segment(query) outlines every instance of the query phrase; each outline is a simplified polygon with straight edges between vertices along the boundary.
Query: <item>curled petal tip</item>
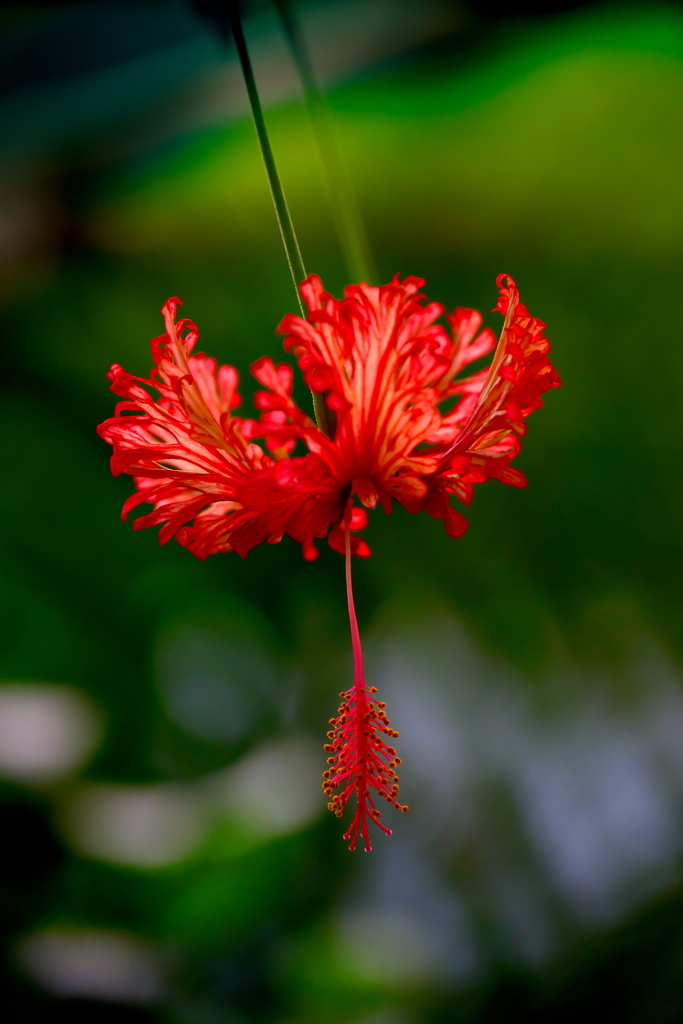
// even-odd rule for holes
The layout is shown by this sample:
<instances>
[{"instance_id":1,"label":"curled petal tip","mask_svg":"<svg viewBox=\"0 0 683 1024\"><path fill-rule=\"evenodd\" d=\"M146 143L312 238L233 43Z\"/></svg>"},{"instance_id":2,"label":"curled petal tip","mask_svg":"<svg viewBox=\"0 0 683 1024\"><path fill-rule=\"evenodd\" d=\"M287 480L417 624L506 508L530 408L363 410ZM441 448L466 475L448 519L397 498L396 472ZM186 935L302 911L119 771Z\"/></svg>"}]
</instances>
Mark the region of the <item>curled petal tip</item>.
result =
<instances>
[{"instance_id":1,"label":"curled petal tip","mask_svg":"<svg viewBox=\"0 0 683 1024\"><path fill-rule=\"evenodd\" d=\"M168 298L161 308L162 315L170 314L174 318L177 310L177 309L183 305L182 300L176 296Z\"/></svg>"}]
</instances>

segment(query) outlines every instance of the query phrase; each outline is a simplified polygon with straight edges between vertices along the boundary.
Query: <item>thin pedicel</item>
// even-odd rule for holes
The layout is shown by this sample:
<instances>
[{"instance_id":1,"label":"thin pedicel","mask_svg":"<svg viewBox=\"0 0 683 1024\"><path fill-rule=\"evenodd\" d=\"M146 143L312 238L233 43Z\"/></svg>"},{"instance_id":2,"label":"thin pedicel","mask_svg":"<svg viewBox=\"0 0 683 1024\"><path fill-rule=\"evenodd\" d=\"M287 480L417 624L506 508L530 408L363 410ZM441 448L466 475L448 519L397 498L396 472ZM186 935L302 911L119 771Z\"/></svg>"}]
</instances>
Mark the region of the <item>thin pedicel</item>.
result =
<instances>
[{"instance_id":1,"label":"thin pedicel","mask_svg":"<svg viewBox=\"0 0 683 1024\"><path fill-rule=\"evenodd\" d=\"M228 7L230 24L239 58L252 115L272 199L300 310L305 316L299 288L306 276L302 255L278 171L271 145L242 25L237 3L230 1ZM313 393L313 401L316 421L321 430L329 436L332 432L332 424L330 415L321 396Z\"/></svg>"}]
</instances>

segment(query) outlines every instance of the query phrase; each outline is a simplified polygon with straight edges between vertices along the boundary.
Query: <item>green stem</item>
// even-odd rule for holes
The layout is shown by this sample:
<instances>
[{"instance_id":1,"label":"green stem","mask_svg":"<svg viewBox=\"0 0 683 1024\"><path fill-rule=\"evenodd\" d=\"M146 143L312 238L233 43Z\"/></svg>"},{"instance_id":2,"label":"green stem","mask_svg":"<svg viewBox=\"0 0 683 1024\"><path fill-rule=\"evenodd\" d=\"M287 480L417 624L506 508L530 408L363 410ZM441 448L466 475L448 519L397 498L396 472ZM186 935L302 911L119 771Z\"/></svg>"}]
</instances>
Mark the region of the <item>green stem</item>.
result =
<instances>
[{"instance_id":1,"label":"green stem","mask_svg":"<svg viewBox=\"0 0 683 1024\"><path fill-rule=\"evenodd\" d=\"M239 14L237 3L232 2L228 4L230 23L241 66L256 131L280 231L302 316L306 317L299 289L300 283L306 279L306 274L299 246L272 151L256 83ZM313 398L316 420L320 429L330 437L329 415L322 395L313 393Z\"/></svg>"},{"instance_id":2,"label":"green stem","mask_svg":"<svg viewBox=\"0 0 683 1024\"><path fill-rule=\"evenodd\" d=\"M325 100L317 84L309 52L298 20L293 10L290 0L273 0L280 14L284 29L303 87L305 99L324 165L331 202L331 208L349 279L353 281L372 283L379 280L366 231L356 201L352 185L337 147Z\"/></svg>"}]
</instances>

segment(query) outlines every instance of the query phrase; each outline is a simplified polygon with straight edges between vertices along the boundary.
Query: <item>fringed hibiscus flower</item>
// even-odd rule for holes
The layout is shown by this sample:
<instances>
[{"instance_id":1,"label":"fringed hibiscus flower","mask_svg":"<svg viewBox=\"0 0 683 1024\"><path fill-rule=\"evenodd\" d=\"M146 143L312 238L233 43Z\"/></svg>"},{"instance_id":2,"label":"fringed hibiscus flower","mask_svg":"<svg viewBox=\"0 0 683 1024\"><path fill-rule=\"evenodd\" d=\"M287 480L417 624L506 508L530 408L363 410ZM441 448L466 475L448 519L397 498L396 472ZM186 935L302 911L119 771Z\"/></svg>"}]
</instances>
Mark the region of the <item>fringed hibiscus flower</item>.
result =
<instances>
[{"instance_id":1,"label":"fringed hibiscus flower","mask_svg":"<svg viewBox=\"0 0 683 1024\"><path fill-rule=\"evenodd\" d=\"M332 548L346 556L347 591L355 664L353 685L343 694L338 716L330 720L323 788L331 798L329 806L339 817L355 793L357 807L346 837L354 849L360 834L369 850L368 818L389 834L379 817L378 797L405 811L398 799L397 755L390 741L398 735L365 679L351 585L351 554L367 557L371 551L357 534L367 524L367 511L380 503L388 514L395 500L409 510L443 520L448 536L461 537L468 522L451 500L470 505L474 485L491 478L521 488L527 481L511 463L519 450L527 416L542 404L541 395L561 382L549 360L543 322L529 315L511 278L500 276L498 309L505 319L498 345L477 311L460 307L447 317L450 331L437 322L445 310L419 293L424 281L411 277L381 287L349 286L340 302L325 292L319 278L313 274L300 286L309 317L287 316L280 326L286 351L292 351L311 391L324 397L332 425L328 437L294 401L292 368L263 357L251 369L264 389L255 395L259 421L234 415L240 403L235 369L193 351L198 335L193 322L175 319L179 299L170 299L163 308L166 332L151 343L155 366L149 380L131 376L116 364L110 370L111 389L122 398L113 417L99 427L99 434L113 446L112 472L132 475L137 489L123 507L123 518L140 503L152 503L153 510L133 523L136 529L159 525L161 544L174 537L202 560L212 553L234 550L243 558L256 544L279 542L285 534L302 544L305 559L317 558L316 539L326 538ZM490 366L463 377L461 371L496 347Z\"/></svg>"}]
</instances>

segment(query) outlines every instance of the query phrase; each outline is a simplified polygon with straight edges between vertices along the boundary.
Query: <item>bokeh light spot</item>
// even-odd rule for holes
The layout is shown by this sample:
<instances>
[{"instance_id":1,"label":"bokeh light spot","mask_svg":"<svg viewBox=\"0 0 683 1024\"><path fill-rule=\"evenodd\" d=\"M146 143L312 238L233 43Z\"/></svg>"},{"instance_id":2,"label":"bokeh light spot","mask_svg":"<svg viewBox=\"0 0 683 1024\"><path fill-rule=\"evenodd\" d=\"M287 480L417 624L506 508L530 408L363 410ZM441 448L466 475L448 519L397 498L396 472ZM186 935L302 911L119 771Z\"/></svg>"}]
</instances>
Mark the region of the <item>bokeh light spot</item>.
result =
<instances>
[{"instance_id":1,"label":"bokeh light spot","mask_svg":"<svg viewBox=\"0 0 683 1024\"><path fill-rule=\"evenodd\" d=\"M149 1003L157 1001L164 992L164 971L160 952L134 936L101 930L73 929L55 929L35 933L22 941L18 948L18 958L25 972L47 990L59 996L89 998L118 1002Z\"/></svg>"},{"instance_id":2,"label":"bokeh light spot","mask_svg":"<svg viewBox=\"0 0 683 1024\"><path fill-rule=\"evenodd\" d=\"M318 744L304 738L293 738L266 745L252 752L235 766L211 779L210 786L224 808L251 832L257 835L275 835L293 831L306 825L321 813L325 806L319 787L321 757Z\"/></svg>"},{"instance_id":3,"label":"bokeh light spot","mask_svg":"<svg viewBox=\"0 0 683 1024\"><path fill-rule=\"evenodd\" d=\"M50 783L60 779L81 765L95 749L101 734L100 717L87 700L75 690L65 686L15 682L0 685L0 774L7 778L29 783Z\"/></svg>"},{"instance_id":4,"label":"bokeh light spot","mask_svg":"<svg viewBox=\"0 0 683 1024\"><path fill-rule=\"evenodd\" d=\"M162 784L136 786L98 785L86 786L72 801L66 813L66 830L74 846L79 852L104 860L142 868L154 868L184 860L198 847L204 837L204 804L199 795L183 785Z\"/></svg>"}]
</instances>

